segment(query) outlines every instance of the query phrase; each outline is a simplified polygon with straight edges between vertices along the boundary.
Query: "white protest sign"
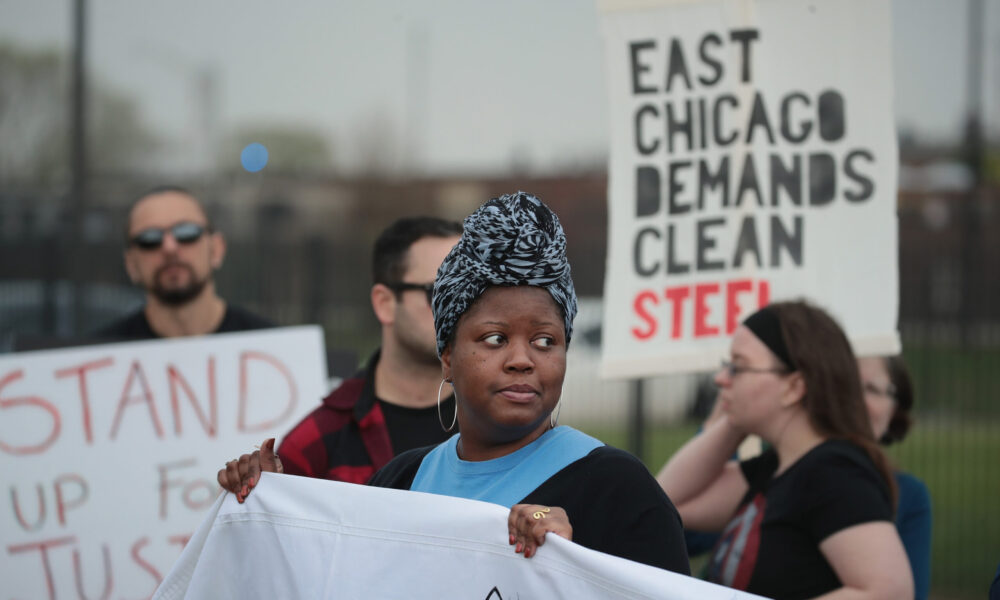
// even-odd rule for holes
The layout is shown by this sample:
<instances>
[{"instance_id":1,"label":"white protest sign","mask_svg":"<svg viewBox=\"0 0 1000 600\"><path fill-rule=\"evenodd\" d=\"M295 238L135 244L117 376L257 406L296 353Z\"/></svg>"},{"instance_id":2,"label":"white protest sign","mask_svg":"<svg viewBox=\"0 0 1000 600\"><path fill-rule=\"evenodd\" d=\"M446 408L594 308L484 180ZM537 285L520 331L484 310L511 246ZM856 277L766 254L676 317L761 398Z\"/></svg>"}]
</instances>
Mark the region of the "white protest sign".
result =
<instances>
[{"instance_id":1,"label":"white protest sign","mask_svg":"<svg viewBox=\"0 0 1000 600\"><path fill-rule=\"evenodd\" d=\"M893 353L899 350L896 193L898 159L892 107L889 0L688 0L629 2L601 1L611 118L611 155L609 171L609 249L605 290L602 370L605 376L638 376L713 368L728 350L728 338L741 320L768 301L805 298L829 310L845 329L858 354Z\"/></svg>"},{"instance_id":2,"label":"white protest sign","mask_svg":"<svg viewBox=\"0 0 1000 600\"><path fill-rule=\"evenodd\" d=\"M310 326L186 338L102 345L0 356L0 538L1 542L0 579L4 598L149 598L219 494L215 473L226 461L249 451L267 437L280 437L317 405L325 391L326 367L321 328Z\"/></svg>"},{"instance_id":3,"label":"white protest sign","mask_svg":"<svg viewBox=\"0 0 1000 600\"><path fill-rule=\"evenodd\" d=\"M584 548L550 533L536 555L526 560L508 543L507 508L495 504L417 492L385 489L284 475L263 474L261 483L242 505L231 495L221 497L153 598L157 600L188 598L457 598L481 600L514 600L518 598L567 598L699 600L748 600L761 597Z\"/></svg>"}]
</instances>

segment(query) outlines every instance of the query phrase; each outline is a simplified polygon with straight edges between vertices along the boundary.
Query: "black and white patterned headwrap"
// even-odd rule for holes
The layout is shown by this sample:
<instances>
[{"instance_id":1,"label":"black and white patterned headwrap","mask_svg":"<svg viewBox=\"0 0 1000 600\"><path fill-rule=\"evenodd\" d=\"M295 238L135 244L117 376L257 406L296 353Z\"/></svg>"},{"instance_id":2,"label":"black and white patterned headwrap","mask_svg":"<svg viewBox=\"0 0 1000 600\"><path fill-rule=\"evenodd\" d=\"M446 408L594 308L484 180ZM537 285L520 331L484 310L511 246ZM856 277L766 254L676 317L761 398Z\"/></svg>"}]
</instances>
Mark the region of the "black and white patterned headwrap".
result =
<instances>
[{"instance_id":1,"label":"black and white patterned headwrap","mask_svg":"<svg viewBox=\"0 0 1000 600\"><path fill-rule=\"evenodd\" d=\"M535 196L522 192L491 199L464 220L461 238L442 263L434 285L432 307L437 338L437 352L441 355L453 333L459 319L490 286L535 286L547 289L563 313L567 344L571 338L573 321L577 311L577 302L566 253L566 238L557 216Z\"/></svg>"}]
</instances>

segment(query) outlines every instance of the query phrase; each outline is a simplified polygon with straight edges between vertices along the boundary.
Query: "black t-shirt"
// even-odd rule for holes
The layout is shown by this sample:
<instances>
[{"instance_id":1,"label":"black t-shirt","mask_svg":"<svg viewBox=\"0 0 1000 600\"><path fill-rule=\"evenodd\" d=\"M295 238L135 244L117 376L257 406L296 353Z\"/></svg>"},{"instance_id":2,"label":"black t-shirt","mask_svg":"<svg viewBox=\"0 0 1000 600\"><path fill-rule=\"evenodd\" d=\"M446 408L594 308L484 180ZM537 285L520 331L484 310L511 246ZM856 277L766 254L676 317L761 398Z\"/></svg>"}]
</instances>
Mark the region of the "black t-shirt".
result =
<instances>
[{"instance_id":1,"label":"black t-shirt","mask_svg":"<svg viewBox=\"0 0 1000 600\"><path fill-rule=\"evenodd\" d=\"M779 476L773 476L778 466L778 457L773 449L742 463L740 467L750 487L735 515L721 535L706 570L706 578L711 581L775 599L813 598L843 586L818 547L828 536L854 525L875 521L892 521L892 508L888 487L869 457L861 448L842 440L828 440L812 449Z\"/></svg>"},{"instance_id":2,"label":"black t-shirt","mask_svg":"<svg viewBox=\"0 0 1000 600\"><path fill-rule=\"evenodd\" d=\"M559 506L566 511L573 530L573 541L591 549L687 575L690 567L684 542L680 517L660 486L641 462L629 453L609 446L602 446L560 470L519 502L523 503ZM414 449L399 455L374 475L367 485L397 489L409 489L423 459L433 447Z\"/></svg>"},{"instance_id":3,"label":"black t-shirt","mask_svg":"<svg viewBox=\"0 0 1000 600\"><path fill-rule=\"evenodd\" d=\"M103 340L139 340L156 339L161 337L151 327L142 308L138 311L119 320L96 332L94 337ZM245 331L275 327L275 323L236 306L227 305L226 311L220 325L213 333L221 333Z\"/></svg>"},{"instance_id":4,"label":"black t-shirt","mask_svg":"<svg viewBox=\"0 0 1000 600\"><path fill-rule=\"evenodd\" d=\"M441 417L439 420L437 405L423 408L412 408L395 405L380 399L378 401L384 417L394 454L399 454L408 450L439 444L457 432L457 425L449 432L445 432L441 424L441 418L449 425L456 410L454 396L442 400L440 409Z\"/></svg>"}]
</instances>

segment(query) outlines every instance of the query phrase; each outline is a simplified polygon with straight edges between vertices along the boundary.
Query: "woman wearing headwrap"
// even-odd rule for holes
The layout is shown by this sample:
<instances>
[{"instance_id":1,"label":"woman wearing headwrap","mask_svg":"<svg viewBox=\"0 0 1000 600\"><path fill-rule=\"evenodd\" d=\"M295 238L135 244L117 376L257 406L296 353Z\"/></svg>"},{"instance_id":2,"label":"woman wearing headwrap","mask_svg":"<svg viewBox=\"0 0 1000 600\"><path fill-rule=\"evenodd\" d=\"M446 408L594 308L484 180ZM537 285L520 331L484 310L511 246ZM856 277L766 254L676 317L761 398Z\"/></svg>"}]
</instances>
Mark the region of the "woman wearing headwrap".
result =
<instances>
[{"instance_id":1,"label":"woman wearing headwrap","mask_svg":"<svg viewBox=\"0 0 1000 600\"><path fill-rule=\"evenodd\" d=\"M595 550L685 574L690 572L677 511L643 464L633 456L568 427L556 425L556 413L566 369L566 353L577 308L563 230L556 216L535 197L522 192L490 200L465 220L462 237L441 266L435 283L432 303L444 381L452 384L457 402L456 415L442 415L442 426L450 430L457 422L460 432L441 445L403 452L373 476L368 485L428 492L496 503L511 508L508 525L511 546L526 557L533 556L549 531ZM257 479L257 465L266 470L275 468L266 443L263 452L219 472L219 482L242 500Z\"/></svg>"},{"instance_id":2,"label":"woman wearing headwrap","mask_svg":"<svg viewBox=\"0 0 1000 600\"><path fill-rule=\"evenodd\" d=\"M876 443L865 406L859 374L849 342L837 323L825 312L804 302L786 302L769 305L746 319L731 340L731 357L715 376L724 415L681 448L660 471L657 479L675 502L687 526L699 531L722 531L706 569L708 580L775 599L822 598L892 599L913 598L913 583L905 551L892 521L896 492L888 462ZM749 433L758 435L772 446L761 455L739 464L729 459Z\"/></svg>"}]
</instances>

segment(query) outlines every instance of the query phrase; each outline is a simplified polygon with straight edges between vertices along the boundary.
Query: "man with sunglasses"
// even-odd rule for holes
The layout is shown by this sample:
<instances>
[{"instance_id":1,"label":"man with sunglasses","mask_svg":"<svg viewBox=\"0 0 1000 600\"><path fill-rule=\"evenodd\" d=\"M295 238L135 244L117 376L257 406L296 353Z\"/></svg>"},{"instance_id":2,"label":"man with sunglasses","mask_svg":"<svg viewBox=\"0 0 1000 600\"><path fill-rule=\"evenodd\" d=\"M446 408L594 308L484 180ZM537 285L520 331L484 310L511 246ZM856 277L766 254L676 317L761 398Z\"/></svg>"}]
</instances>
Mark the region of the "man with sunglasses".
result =
<instances>
[{"instance_id":1,"label":"man with sunglasses","mask_svg":"<svg viewBox=\"0 0 1000 600\"><path fill-rule=\"evenodd\" d=\"M222 234L214 230L202 205L192 193L180 187L162 186L146 192L133 203L126 226L125 268L131 281L146 290L146 302L144 307L98 332L98 336L105 339L131 340L174 337L249 330L273 327L274 323L227 303L217 295L212 274L223 264L226 247Z\"/></svg>"},{"instance_id":2,"label":"man with sunglasses","mask_svg":"<svg viewBox=\"0 0 1000 600\"><path fill-rule=\"evenodd\" d=\"M356 483L362 483L397 454L410 449L440 443L452 434L445 432L439 418L439 411L450 421L456 409L450 386L443 386L430 301L430 295L438 268L462 234L460 223L429 217L414 217L397 220L381 233L374 245L371 297L373 312L381 325L381 346L358 373L345 381L283 439L278 452L285 473Z\"/></svg>"}]
</instances>

